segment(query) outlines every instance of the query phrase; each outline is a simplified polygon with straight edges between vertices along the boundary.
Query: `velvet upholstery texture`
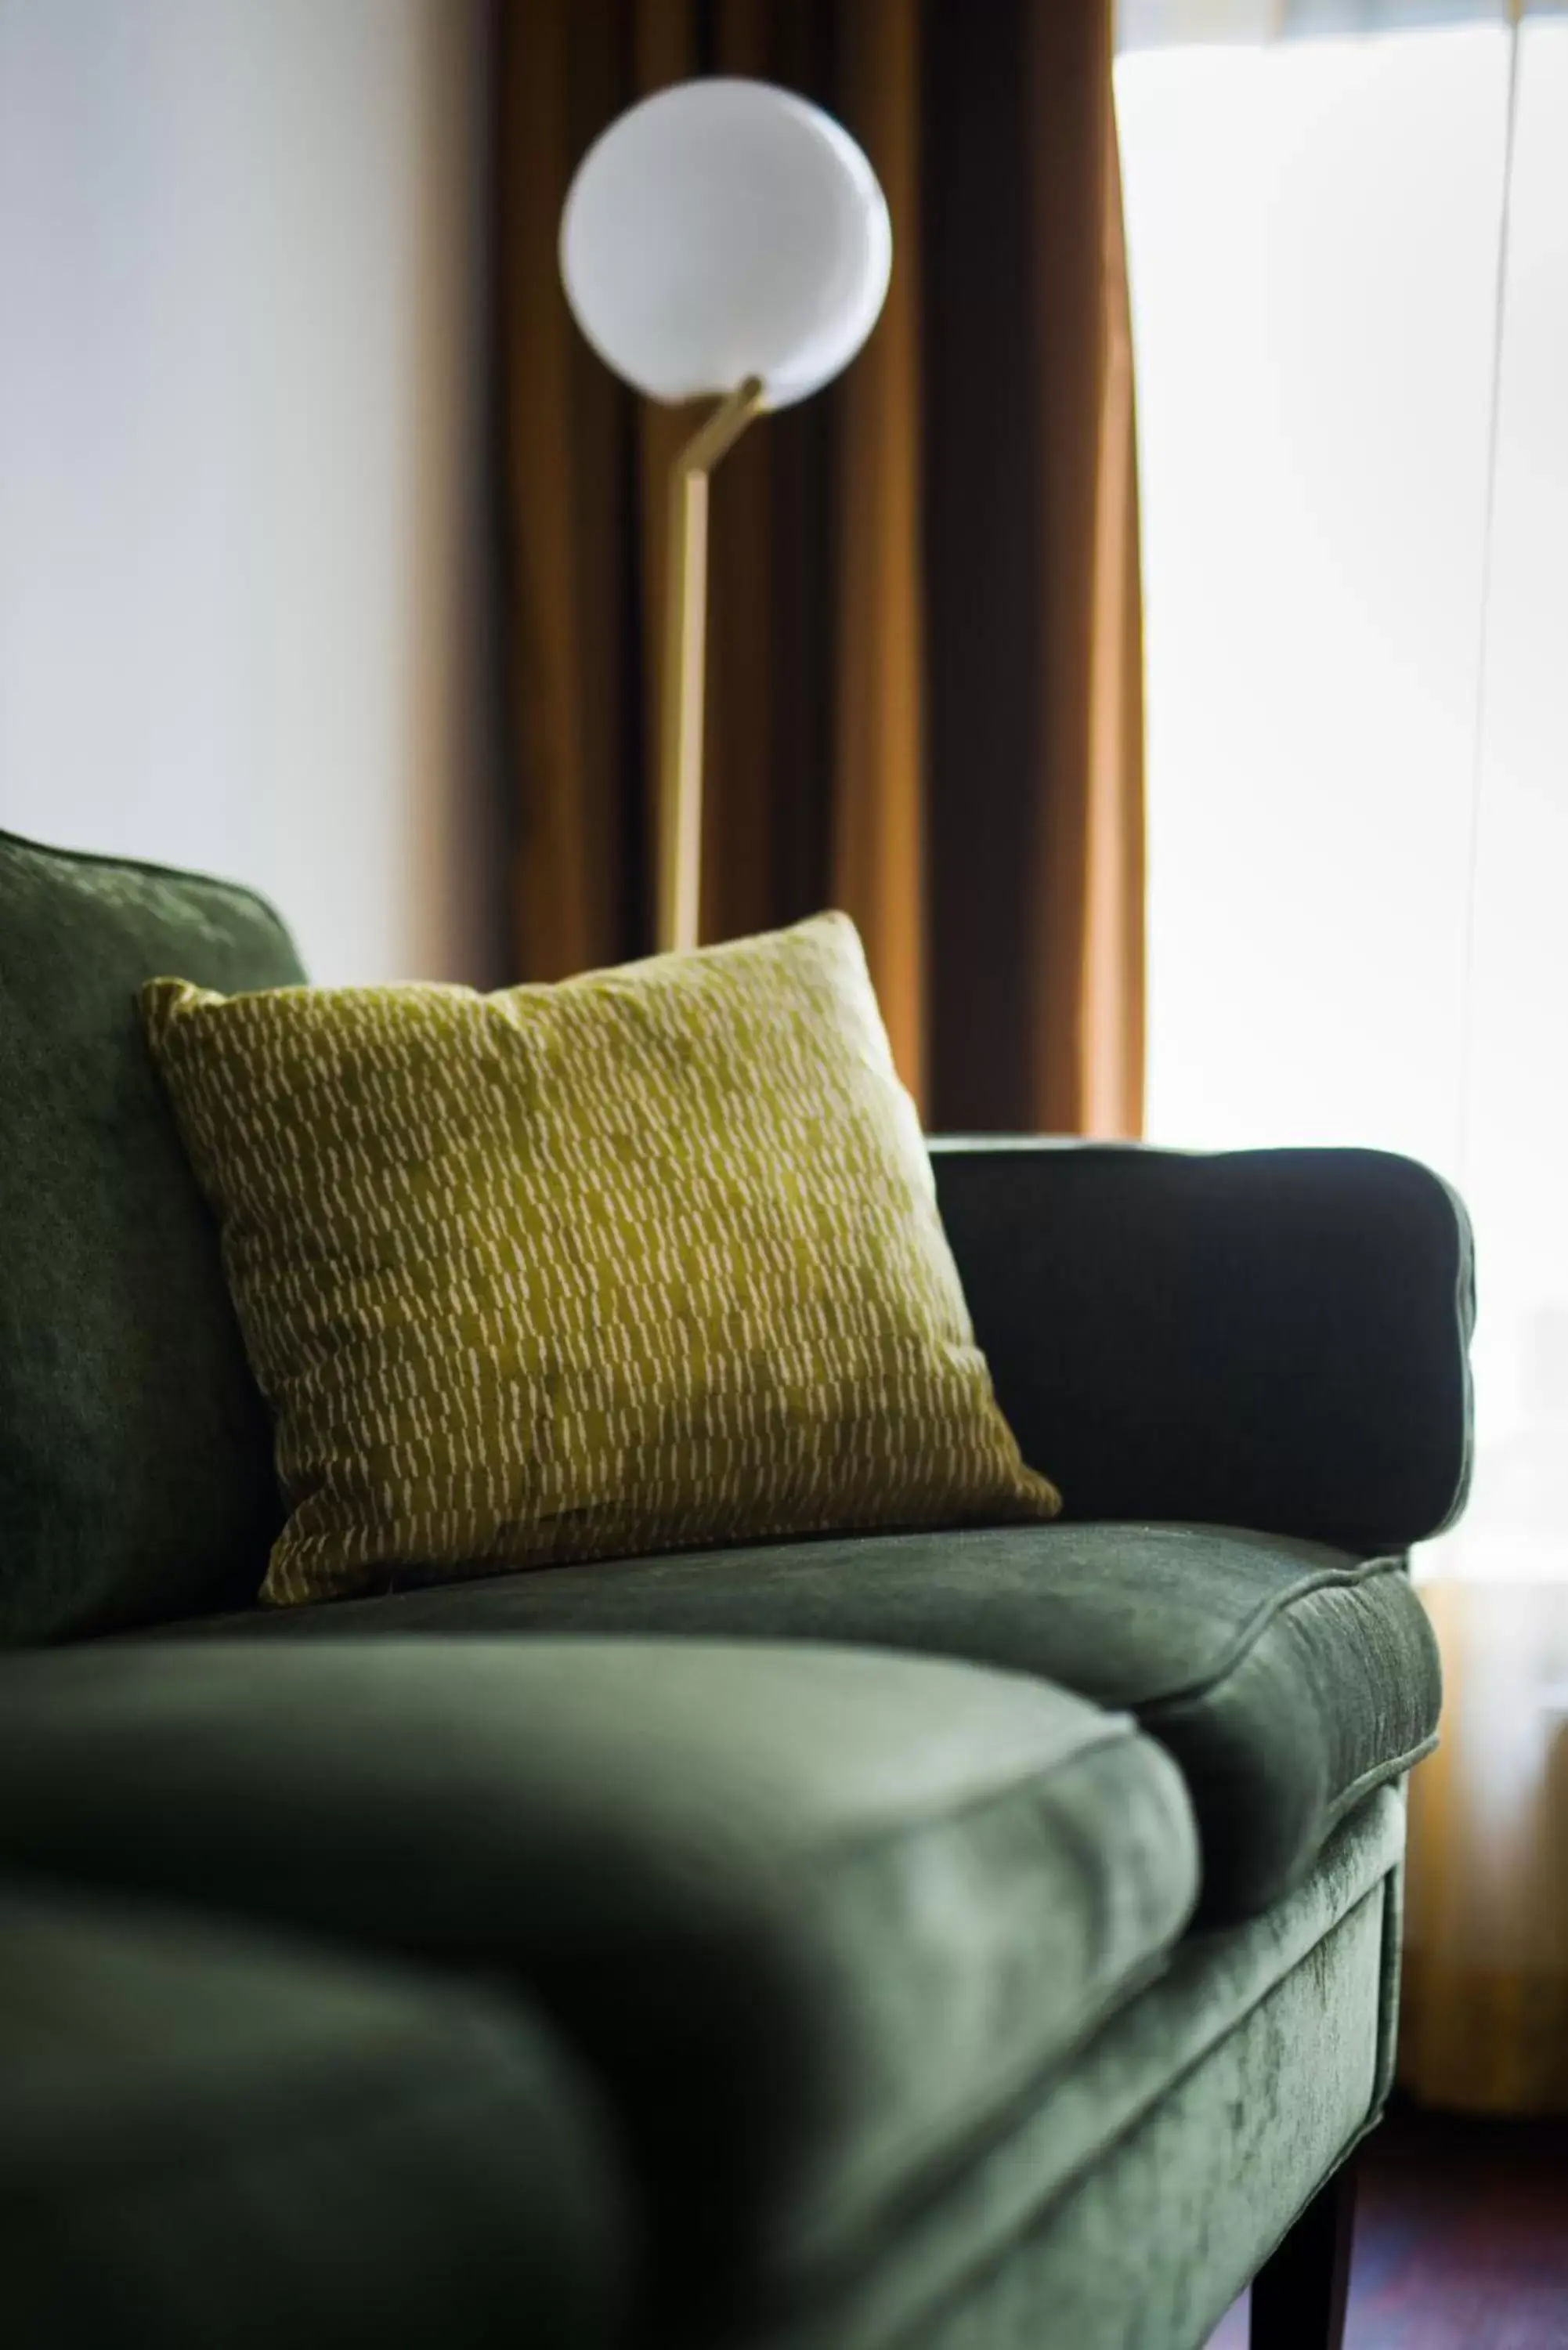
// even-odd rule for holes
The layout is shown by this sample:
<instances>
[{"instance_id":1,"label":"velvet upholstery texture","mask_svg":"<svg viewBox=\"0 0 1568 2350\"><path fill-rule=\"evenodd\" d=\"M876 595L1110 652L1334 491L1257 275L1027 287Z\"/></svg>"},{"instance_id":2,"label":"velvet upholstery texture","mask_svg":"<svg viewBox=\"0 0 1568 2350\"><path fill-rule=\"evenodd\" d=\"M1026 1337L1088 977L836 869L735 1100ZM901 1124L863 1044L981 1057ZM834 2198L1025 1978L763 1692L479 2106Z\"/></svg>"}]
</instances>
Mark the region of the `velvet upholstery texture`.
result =
<instances>
[{"instance_id":1,"label":"velvet upholstery texture","mask_svg":"<svg viewBox=\"0 0 1568 2350\"><path fill-rule=\"evenodd\" d=\"M1375 1786L1405 1772L1433 1742L1440 1699L1439 1664L1428 1617L1397 1561L1355 1559L1324 1546L1213 1527L1059 1524L848 1539L691 1554L455 1584L321 1609L218 1619L182 1631L329 1639L365 1632L477 1635L640 1632L852 1644L948 1656L1041 1676L1103 1706L1130 1711L1179 1762L1197 1814L1203 1851L1205 1915L1237 1916L1263 1908L1301 1879L1338 1820Z\"/></svg>"},{"instance_id":2,"label":"velvet upholstery texture","mask_svg":"<svg viewBox=\"0 0 1568 2350\"><path fill-rule=\"evenodd\" d=\"M1165 1973L1121 2009L995 2136L827 2292L779 2327L759 2324L756 2338L782 2350L898 2350L961 2317L971 2326L985 2311L996 2334L974 2334L986 2348L1078 2344L1069 2310L1091 2343L1132 2341L1162 2350L1199 2342L1272 2248L1333 2162L1376 2116L1385 2089L1375 2051L1391 2034L1398 1987L1378 1965L1398 1884L1405 1822L1397 1793L1384 1789L1336 1831L1307 1881L1261 1918L1185 1936ZM1159 2119L1194 2085L1200 2085L1176 2132L1167 2136Z\"/></svg>"},{"instance_id":3,"label":"velvet upholstery texture","mask_svg":"<svg viewBox=\"0 0 1568 2350\"><path fill-rule=\"evenodd\" d=\"M586 2085L523 2006L475 1990L157 1911L11 1887L0 1894L0 2325L7 2350L273 2350L295 2343L318 2350L508 2350L525 2338L562 2350L597 2350L618 2338L630 2292L630 2212L606 2129Z\"/></svg>"},{"instance_id":4,"label":"velvet upholstery texture","mask_svg":"<svg viewBox=\"0 0 1568 2350\"><path fill-rule=\"evenodd\" d=\"M286 983L303 976L290 940L275 913L248 892L198 877L58 852L0 834L0 1644L33 1641L253 1599L279 1518L269 1430L246 1364L219 1260L216 1230L195 1184L141 1034L135 991L171 963L224 990Z\"/></svg>"},{"instance_id":5,"label":"velvet upholstery texture","mask_svg":"<svg viewBox=\"0 0 1568 2350\"><path fill-rule=\"evenodd\" d=\"M1362 1552L1405 1549L1452 1522L1462 1509L1470 1473L1470 1392L1467 1349L1474 1314L1473 1247L1463 1203L1433 1172L1404 1158L1361 1149L1291 1149L1210 1154L994 1139L932 1144L941 1211L1001 1403L1027 1456L1044 1445L1068 1514L1081 1520L1166 1520L1253 1526Z\"/></svg>"},{"instance_id":6,"label":"velvet upholstery texture","mask_svg":"<svg viewBox=\"0 0 1568 2350\"><path fill-rule=\"evenodd\" d=\"M1057 2343L1079 2350L1202 2350L1219 2320L1372 2116L1368 2094L1377 2028L1375 1986L1384 1896L1373 1893L1187 2077L1169 2076L1165 2094L1137 2126L989 2272L974 2275L953 2302L900 2339L899 2350L1023 2350ZM869 2350L864 2337L838 2337L845 2350ZM815 2333L796 2339L819 2350L833 2337Z\"/></svg>"},{"instance_id":7,"label":"velvet upholstery texture","mask_svg":"<svg viewBox=\"0 0 1568 2350\"><path fill-rule=\"evenodd\" d=\"M0 1866L212 1905L525 1981L597 2073L637 2153L667 2293L700 2278L715 2302L737 2277L766 2299L800 2293L874 2241L904 2201L949 2171L1163 1964L1198 1890L1196 1842L1179 1773L1134 1727L1042 1683L942 1662L825 1649L693 1641L369 1641L289 1645L120 1643L8 1661L0 1676Z\"/></svg>"}]
</instances>

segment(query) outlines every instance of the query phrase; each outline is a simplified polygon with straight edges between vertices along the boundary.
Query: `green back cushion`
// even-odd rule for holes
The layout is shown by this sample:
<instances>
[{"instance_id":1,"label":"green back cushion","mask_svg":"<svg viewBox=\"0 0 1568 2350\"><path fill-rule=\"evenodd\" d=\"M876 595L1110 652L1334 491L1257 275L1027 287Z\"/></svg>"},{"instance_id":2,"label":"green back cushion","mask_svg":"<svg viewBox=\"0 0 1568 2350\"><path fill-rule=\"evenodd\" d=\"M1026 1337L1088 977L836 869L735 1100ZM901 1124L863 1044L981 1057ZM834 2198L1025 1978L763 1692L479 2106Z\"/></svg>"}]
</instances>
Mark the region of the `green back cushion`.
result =
<instances>
[{"instance_id":1,"label":"green back cushion","mask_svg":"<svg viewBox=\"0 0 1568 2350\"><path fill-rule=\"evenodd\" d=\"M143 1037L136 994L147 978L174 968L225 993L286 984L304 977L292 941L272 910L244 890L201 878L55 851L0 832L0 1643L16 1645L251 1601L280 1520L268 1426L249 1371L222 1272L215 1226L195 1186Z\"/></svg>"}]
</instances>

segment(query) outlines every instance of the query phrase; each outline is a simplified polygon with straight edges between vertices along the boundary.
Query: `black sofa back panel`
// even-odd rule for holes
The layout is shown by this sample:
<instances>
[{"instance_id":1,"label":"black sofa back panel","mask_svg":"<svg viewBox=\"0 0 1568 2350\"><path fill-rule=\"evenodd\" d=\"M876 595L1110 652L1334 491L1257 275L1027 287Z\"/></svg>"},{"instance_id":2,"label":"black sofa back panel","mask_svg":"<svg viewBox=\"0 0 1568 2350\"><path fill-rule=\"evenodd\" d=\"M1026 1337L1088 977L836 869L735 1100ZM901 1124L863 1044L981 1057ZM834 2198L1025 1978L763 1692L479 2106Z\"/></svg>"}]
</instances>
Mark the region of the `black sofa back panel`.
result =
<instances>
[{"instance_id":1,"label":"black sofa back panel","mask_svg":"<svg viewBox=\"0 0 1568 2350\"><path fill-rule=\"evenodd\" d=\"M1474 1312L1472 1244L1464 1207L1440 1178L1409 1159L1366 1149L1281 1149L1199 1155L1130 1146L949 1139L932 1145L941 1211L1001 1401L1027 1458L1058 1483L1070 1519L1133 1519L1249 1526L1363 1553L1402 1549L1453 1523L1463 1505L1470 1474L1471 1401L1467 1352Z\"/></svg>"},{"instance_id":2,"label":"black sofa back panel","mask_svg":"<svg viewBox=\"0 0 1568 2350\"><path fill-rule=\"evenodd\" d=\"M265 903L238 887L145 866L72 855L0 834L0 1643L21 1644L246 1602L254 1596L279 1514L268 1425L247 1367L223 1275L214 1225L195 1187L141 1034L135 991L150 976L171 972L228 992L296 983L305 976L286 929Z\"/></svg>"}]
</instances>

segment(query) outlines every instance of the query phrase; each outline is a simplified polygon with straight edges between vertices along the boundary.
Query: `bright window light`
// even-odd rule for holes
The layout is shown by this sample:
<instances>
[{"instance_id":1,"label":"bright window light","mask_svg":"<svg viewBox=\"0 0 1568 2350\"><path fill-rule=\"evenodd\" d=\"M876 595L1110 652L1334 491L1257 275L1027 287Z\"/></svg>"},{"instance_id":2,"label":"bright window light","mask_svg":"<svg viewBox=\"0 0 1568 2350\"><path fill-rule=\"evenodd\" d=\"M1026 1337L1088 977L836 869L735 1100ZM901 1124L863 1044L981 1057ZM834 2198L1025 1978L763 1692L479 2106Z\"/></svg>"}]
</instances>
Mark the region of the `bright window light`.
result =
<instances>
[{"instance_id":1,"label":"bright window light","mask_svg":"<svg viewBox=\"0 0 1568 2350\"><path fill-rule=\"evenodd\" d=\"M1480 1453L1476 1508L1451 1549L1470 1573L1568 1575L1568 1543L1556 1494L1568 1444L1568 23L1527 19L1521 41L1501 344L1497 340L1511 36L1499 21L1350 38L1131 49L1116 66L1137 367L1145 556L1150 826L1148 1132L1155 1141L1206 1147L1353 1142L1411 1152L1460 1183L1478 1223L1482 1314L1476 1353ZM1490 484L1494 500L1480 689Z\"/></svg>"}]
</instances>

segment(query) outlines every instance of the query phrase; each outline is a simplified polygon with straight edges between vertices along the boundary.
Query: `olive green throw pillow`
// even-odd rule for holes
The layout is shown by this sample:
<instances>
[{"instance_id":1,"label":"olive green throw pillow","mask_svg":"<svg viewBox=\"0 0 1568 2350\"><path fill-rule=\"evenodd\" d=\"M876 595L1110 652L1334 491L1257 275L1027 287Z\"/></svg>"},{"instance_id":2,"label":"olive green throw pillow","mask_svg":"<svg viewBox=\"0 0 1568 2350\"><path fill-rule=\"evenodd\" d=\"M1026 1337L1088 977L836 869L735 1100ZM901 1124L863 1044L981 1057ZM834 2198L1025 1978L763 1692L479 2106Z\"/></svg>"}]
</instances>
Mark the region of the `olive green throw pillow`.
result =
<instances>
[{"instance_id":1,"label":"olive green throw pillow","mask_svg":"<svg viewBox=\"0 0 1568 2350\"><path fill-rule=\"evenodd\" d=\"M846 918L828 914L774 935L485 997L458 986L290 987L228 998L172 979L142 991L148 1033L199 1181L219 1214L226 1270L254 1371L275 1416L278 1465L292 1513L272 1555L263 1597L284 1605L348 1594L393 1581L833 1530L1049 1518L1060 1504L1052 1485L1023 1465L974 1340L912 1103L897 1079L858 939Z\"/></svg>"}]
</instances>

